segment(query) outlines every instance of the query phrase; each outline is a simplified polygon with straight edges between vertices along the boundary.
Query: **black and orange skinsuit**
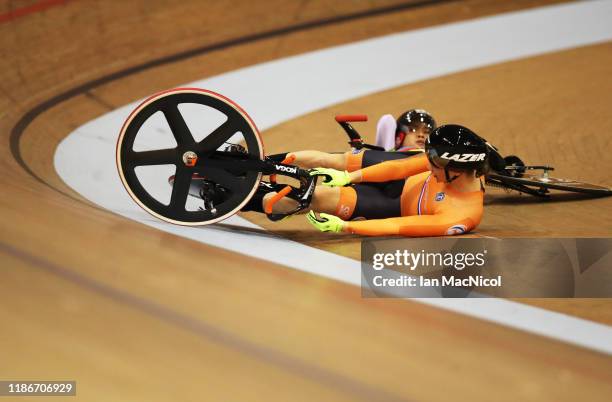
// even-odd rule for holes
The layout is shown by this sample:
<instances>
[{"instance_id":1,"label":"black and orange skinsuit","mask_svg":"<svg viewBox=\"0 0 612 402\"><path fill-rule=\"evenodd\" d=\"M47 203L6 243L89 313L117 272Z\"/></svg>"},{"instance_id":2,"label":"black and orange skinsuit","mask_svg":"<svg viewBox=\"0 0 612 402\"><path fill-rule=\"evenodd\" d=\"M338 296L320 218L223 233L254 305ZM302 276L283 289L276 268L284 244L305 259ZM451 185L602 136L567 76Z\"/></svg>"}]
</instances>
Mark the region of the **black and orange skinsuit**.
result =
<instances>
[{"instance_id":1,"label":"black and orange skinsuit","mask_svg":"<svg viewBox=\"0 0 612 402\"><path fill-rule=\"evenodd\" d=\"M426 154L379 163L362 169L362 183L340 188L341 194L335 214L345 220L364 217L369 220L354 220L347 223L347 231L357 234L374 236L389 235L398 235L418 237L427 236L440 236L466 233L474 229L480 222L483 212L484 191L462 192L455 190L443 182L438 182L429 169ZM372 198L385 199L385 196L380 194L380 189L374 190L368 187L367 181L377 183L401 180L405 180L401 193L395 200L389 198L391 209L397 208L395 212L390 211L385 218L379 219L378 209L383 209L384 203L375 203L366 208L360 208L359 203L368 202L368 194L372 194ZM381 208L375 206L380 204Z\"/></svg>"}]
</instances>

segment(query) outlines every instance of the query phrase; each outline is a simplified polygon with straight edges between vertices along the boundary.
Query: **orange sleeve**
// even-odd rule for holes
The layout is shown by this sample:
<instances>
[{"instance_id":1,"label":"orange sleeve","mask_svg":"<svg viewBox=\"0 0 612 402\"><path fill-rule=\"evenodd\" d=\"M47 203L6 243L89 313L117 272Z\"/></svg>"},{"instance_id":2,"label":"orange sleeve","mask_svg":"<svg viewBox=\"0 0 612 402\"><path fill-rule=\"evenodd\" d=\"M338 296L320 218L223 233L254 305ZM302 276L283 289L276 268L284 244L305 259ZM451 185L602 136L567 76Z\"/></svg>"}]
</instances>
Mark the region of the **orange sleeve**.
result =
<instances>
[{"instance_id":1,"label":"orange sleeve","mask_svg":"<svg viewBox=\"0 0 612 402\"><path fill-rule=\"evenodd\" d=\"M362 182L382 182L403 179L429 170L429 166L427 160L427 156L424 154L419 155L402 159L386 161L363 169L361 170L362 176Z\"/></svg>"},{"instance_id":2,"label":"orange sleeve","mask_svg":"<svg viewBox=\"0 0 612 402\"><path fill-rule=\"evenodd\" d=\"M393 218L358 221L347 222L347 231L356 234L372 236L397 235L416 237L441 236L466 233L473 229L478 224L472 219L464 215L453 214L428 215L417 215Z\"/></svg>"}]
</instances>

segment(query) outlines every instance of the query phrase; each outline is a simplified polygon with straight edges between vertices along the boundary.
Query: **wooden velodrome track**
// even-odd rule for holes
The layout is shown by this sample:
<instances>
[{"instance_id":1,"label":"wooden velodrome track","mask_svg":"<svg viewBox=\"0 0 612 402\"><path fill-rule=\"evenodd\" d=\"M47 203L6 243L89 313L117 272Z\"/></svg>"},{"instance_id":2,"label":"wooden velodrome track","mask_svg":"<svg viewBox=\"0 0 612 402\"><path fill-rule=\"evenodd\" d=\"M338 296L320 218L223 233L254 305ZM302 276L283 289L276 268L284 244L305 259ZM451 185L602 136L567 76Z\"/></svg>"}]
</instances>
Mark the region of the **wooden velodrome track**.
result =
<instances>
[{"instance_id":1,"label":"wooden velodrome track","mask_svg":"<svg viewBox=\"0 0 612 402\"><path fill-rule=\"evenodd\" d=\"M446 400L452 398L479 400L608 400L612 392L612 361L607 355L409 301L362 299L357 288L162 233L99 208L69 189L53 171L53 154L57 143L76 127L104 113L156 91L251 64L379 35L555 2L528 0L509 2L475 0L373 11L397 2L203 2L48 2L48 9L33 1L6 2L0 6L1 89L2 169L0 200L0 379L76 379L79 401L319 400ZM444 121L465 121L507 152L556 165L559 175L610 184L610 122L612 48L607 43L479 69L410 85L411 103L431 110ZM507 197L492 191L480 233L495 236L611 236L611 199L579 200L541 204L525 197ZM287 135L295 148L310 148L334 127L331 118L336 112L368 112L372 117L405 109L404 87L324 109L264 132L267 152L285 151ZM287 237L353 257L359 239L319 236L296 218L277 226L246 216ZM529 300L533 304L612 325L610 300ZM342 148L344 139L339 135L326 136L325 150ZM562 85L562 97L549 91ZM539 135L524 137L526 129ZM360 18L341 18L364 12ZM29 11L10 14L15 8Z\"/></svg>"}]
</instances>

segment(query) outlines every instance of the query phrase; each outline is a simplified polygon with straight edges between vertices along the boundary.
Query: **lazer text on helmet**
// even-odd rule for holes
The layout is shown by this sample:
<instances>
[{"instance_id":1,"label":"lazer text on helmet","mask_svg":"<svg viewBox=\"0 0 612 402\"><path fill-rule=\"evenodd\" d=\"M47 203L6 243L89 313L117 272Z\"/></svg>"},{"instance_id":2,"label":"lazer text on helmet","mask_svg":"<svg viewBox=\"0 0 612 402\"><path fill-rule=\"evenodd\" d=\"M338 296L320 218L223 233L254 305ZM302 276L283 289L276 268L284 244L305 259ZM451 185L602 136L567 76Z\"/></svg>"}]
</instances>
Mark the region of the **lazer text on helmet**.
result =
<instances>
[{"instance_id":1,"label":"lazer text on helmet","mask_svg":"<svg viewBox=\"0 0 612 402\"><path fill-rule=\"evenodd\" d=\"M442 158L459 162L474 162L481 161L485 160L486 154L484 153L480 153L476 154L472 153L456 154L451 155L447 152L443 152L445 153L441 155L441 159Z\"/></svg>"}]
</instances>

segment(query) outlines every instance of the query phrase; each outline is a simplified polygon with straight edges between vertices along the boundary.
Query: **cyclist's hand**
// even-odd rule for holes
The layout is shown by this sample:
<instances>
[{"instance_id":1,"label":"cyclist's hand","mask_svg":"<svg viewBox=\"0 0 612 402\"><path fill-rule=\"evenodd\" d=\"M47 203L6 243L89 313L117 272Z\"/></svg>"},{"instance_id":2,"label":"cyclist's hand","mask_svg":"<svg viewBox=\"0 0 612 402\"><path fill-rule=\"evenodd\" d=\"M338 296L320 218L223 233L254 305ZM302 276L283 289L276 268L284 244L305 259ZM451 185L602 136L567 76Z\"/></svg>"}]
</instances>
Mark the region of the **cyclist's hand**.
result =
<instances>
[{"instance_id":1,"label":"cyclist's hand","mask_svg":"<svg viewBox=\"0 0 612 402\"><path fill-rule=\"evenodd\" d=\"M327 186L336 187L346 186L351 183L348 171L341 171L329 168L315 168L310 170L310 176L323 176L323 184Z\"/></svg>"},{"instance_id":2,"label":"cyclist's hand","mask_svg":"<svg viewBox=\"0 0 612 402\"><path fill-rule=\"evenodd\" d=\"M320 213L319 219L315 214L315 212L311 210L306 216L308 220L312 225L318 229L323 232L334 232L338 233L343 231L345 225L345 221L340 218L336 216L324 213Z\"/></svg>"}]
</instances>

